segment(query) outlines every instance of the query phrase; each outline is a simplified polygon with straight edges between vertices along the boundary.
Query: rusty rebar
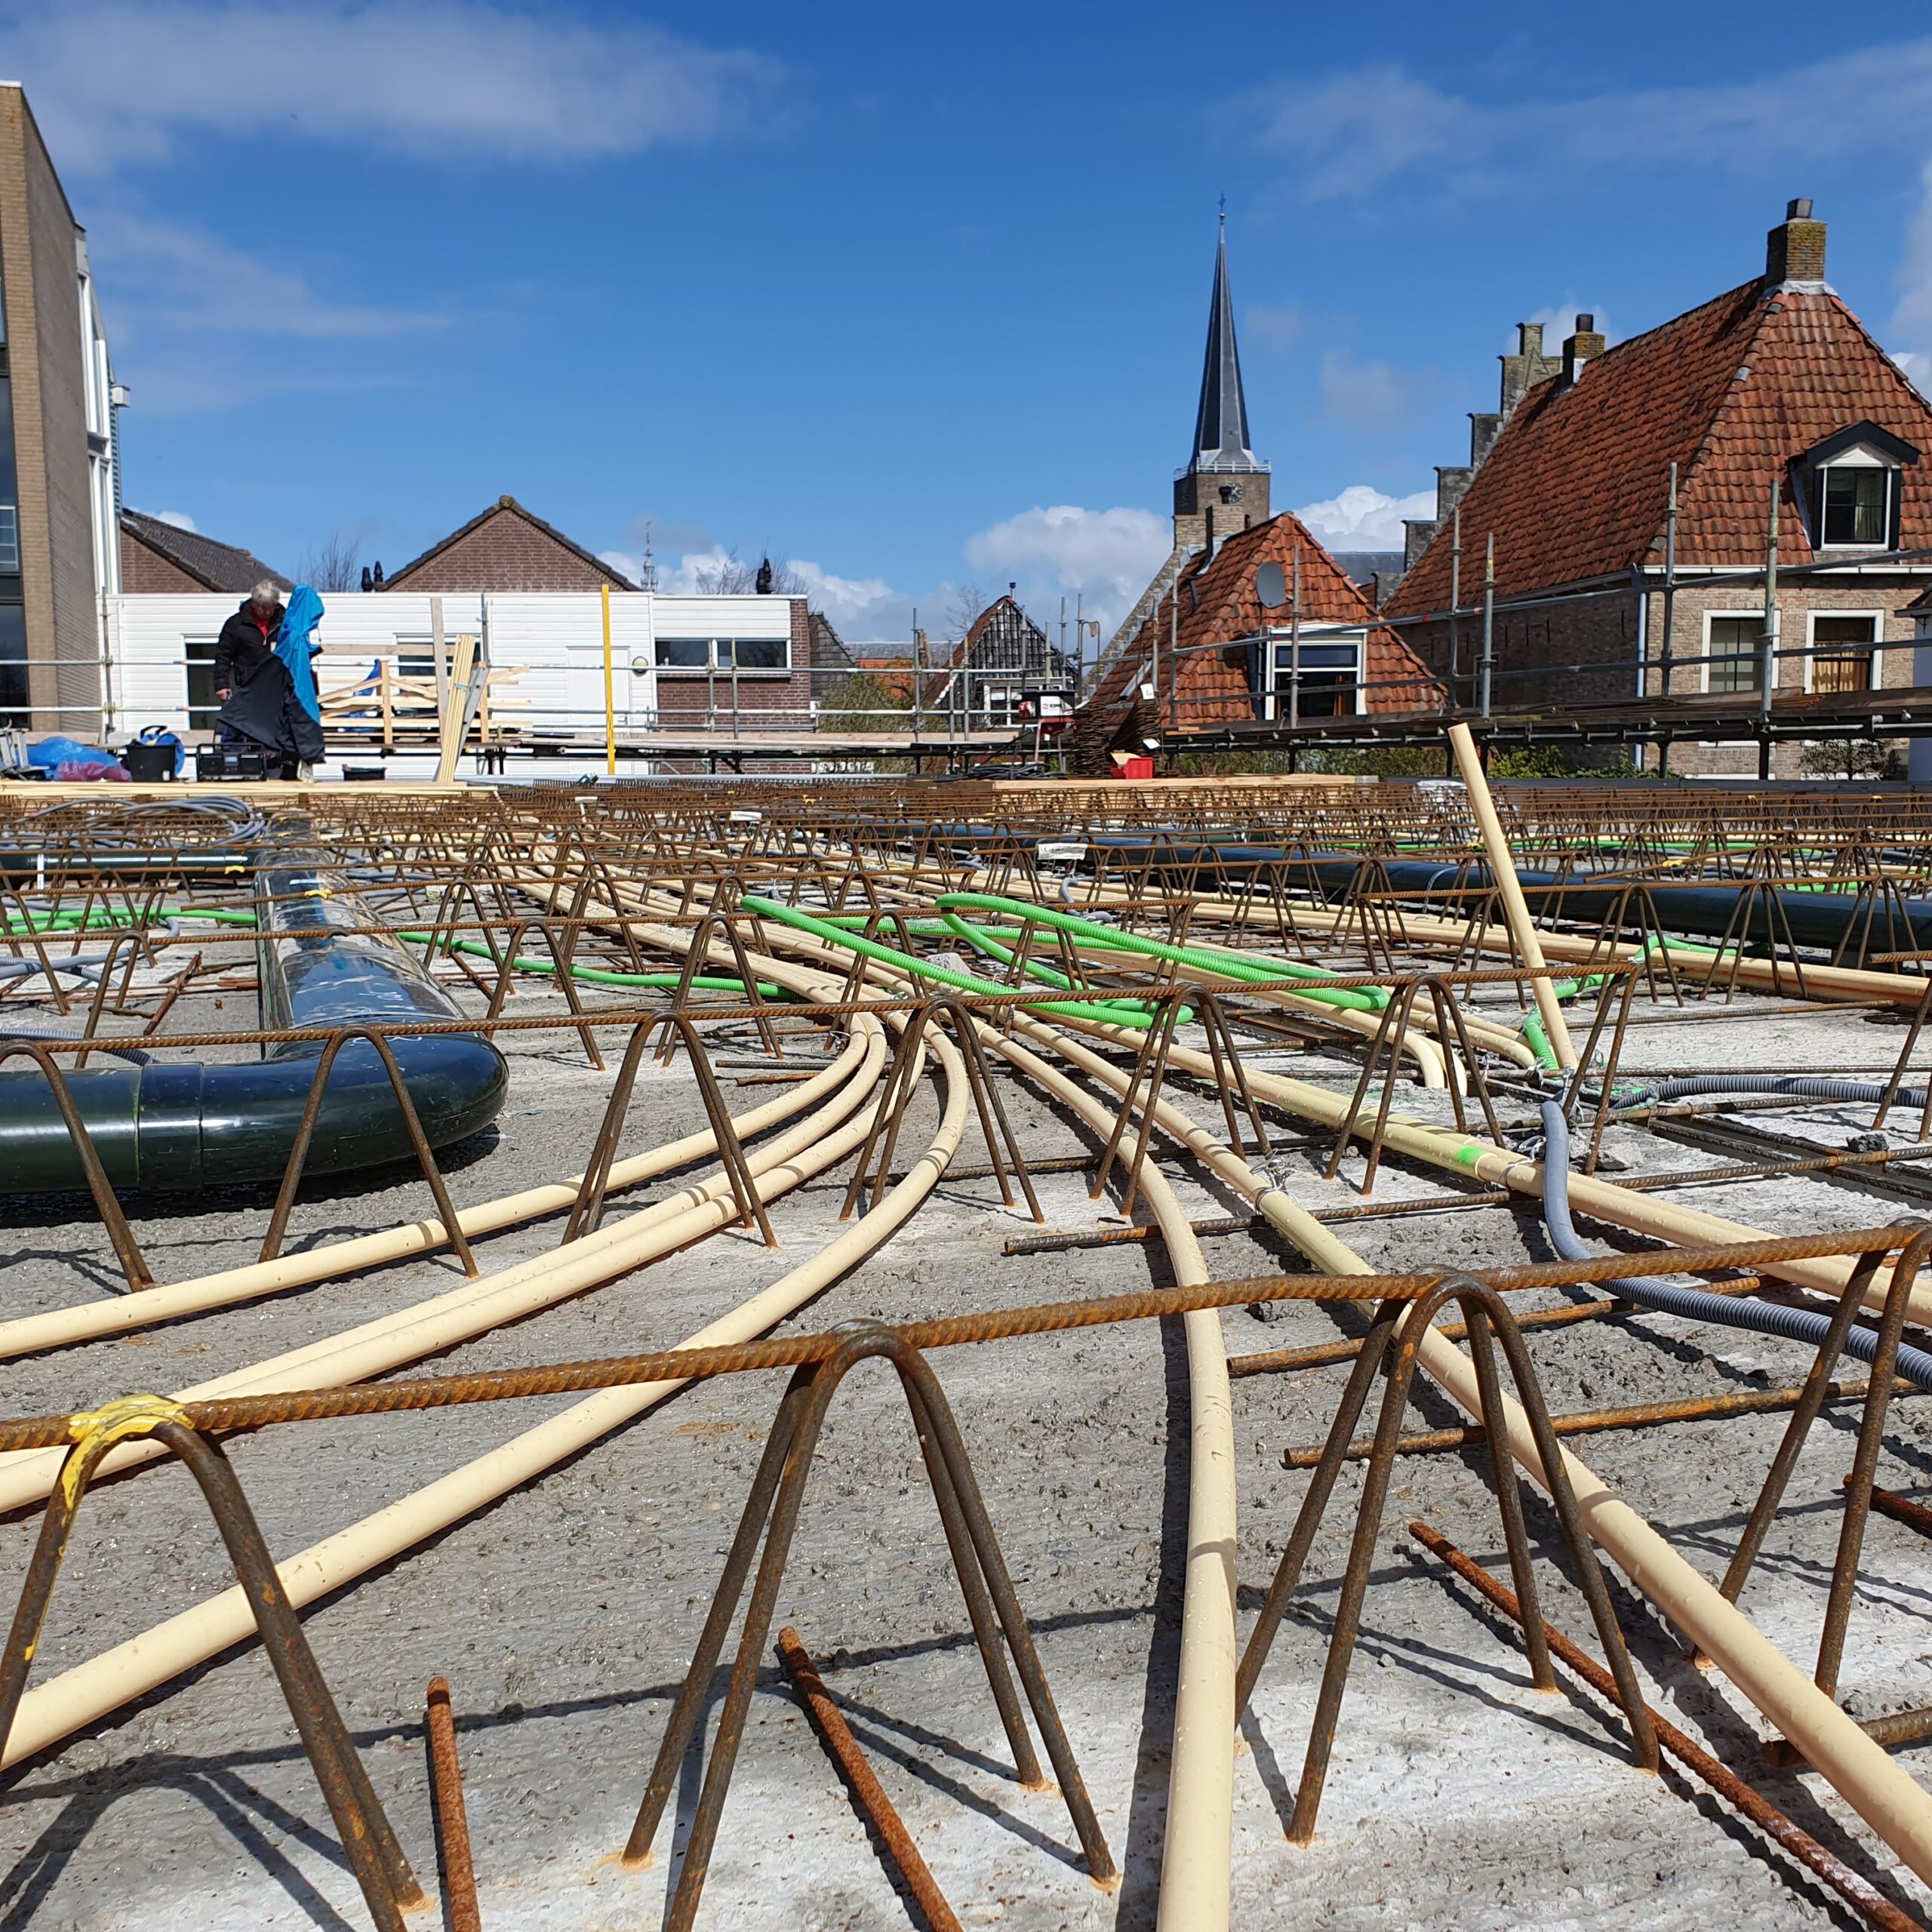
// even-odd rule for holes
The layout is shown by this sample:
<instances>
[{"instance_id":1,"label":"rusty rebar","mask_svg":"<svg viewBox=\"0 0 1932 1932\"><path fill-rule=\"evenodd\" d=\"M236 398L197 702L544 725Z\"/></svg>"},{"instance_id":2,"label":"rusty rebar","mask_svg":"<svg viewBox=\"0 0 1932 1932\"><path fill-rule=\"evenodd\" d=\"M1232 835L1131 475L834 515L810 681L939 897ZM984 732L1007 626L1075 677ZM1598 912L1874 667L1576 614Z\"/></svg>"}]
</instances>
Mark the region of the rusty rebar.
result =
<instances>
[{"instance_id":1,"label":"rusty rebar","mask_svg":"<svg viewBox=\"0 0 1932 1932\"><path fill-rule=\"evenodd\" d=\"M1715 1419L1736 1414L1777 1412L1797 1407L1807 1392L1800 1386L1766 1391L1734 1392L1717 1395L1573 1412L1551 1416L1551 1429L1559 1437ZM1393 1453L1402 1456L1437 1454L1487 1443L1489 1435L1482 1424L1409 1434L1398 1438ZM1822 1401L1832 1404L1863 1398L1869 1389L1867 1379L1826 1383ZM1324 1445L1314 1443L1289 1448L1281 1456L1282 1466L1291 1469L1313 1467L1321 1460ZM1374 1452L1374 1442L1364 1439L1350 1443L1343 1454L1344 1461L1364 1460ZM1894 1386L1900 1393L1912 1391L1914 1385L1899 1380Z\"/></svg>"},{"instance_id":2,"label":"rusty rebar","mask_svg":"<svg viewBox=\"0 0 1932 1932\"><path fill-rule=\"evenodd\" d=\"M1235 1355L1228 1358L1227 1369L1231 1379L1333 1364L1354 1359L1363 1345L1359 1340L1343 1340ZM1642 1312L1640 1304L1619 1299L1534 1312L1518 1317L1518 1327L1527 1331ZM1436 1332L1447 1340L1466 1339L1466 1325L1458 1322L1439 1325ZM1758 1286L1757 1278L1749 1278L1749 1286Z\"/></svg>"},{"instance_id":3,"label":"rusty rebar","mask_svg":"<svg viewBox=\"0 0 1932 1932\"><path fill-rule=\"evenodd\" d=\"M1897 1492L1874 1485L1870 1492L1872 1506L1881 1513L1909 1526L1924 1535L1932 1538L1932 1509ZM1848 1487L1855 1478L1849 1474L1843 1481Z\"/></svg>"},{"instance_id":4,"label":"rusty rebar","mask_svg":"<svg viewBox=\"0 0 1932 1932\"><path fill-rule=\"evenodd\" d=\"M189 1426L180 1405L150 1396L127 1398L100 1411L78 1430L51 1494L0 1661L0 1752L11 1731L81 1504L101 1460L118 1442L140 1437L153 1439L186 1465L210 1509L349 1863L379 1932L403 1932L402 1913L427 1902L377 1798L286 1593L257 1520L221 1445Z\"/></svg>"},{"instance_id":5,"label":"rusty rebar","mask_svg":"<svg viewBox=\"0 0 1932 1932\"><path fill-rule=\"evenodd\" d=\"M481 1932L481 1914L448 1683L440 1675L432 1678L427 1688L425 1724L431 1765L435 1816L445 1887L447 1932Z\"/></svg>"},{"instance_id":6,"label":"rusty rebar","mask_svg":"<svg viewBox=\"0 0 1932 1932\"><path fill-rule=\"evenodd\" d=\"M1925 1932L1920 1924L1722 1764L1660 1713L1646 1706L1653 1731L1661 1749L1709 1787L1755 1826L1829 1886L1871 1923L1887 1932ZM1426 1522L1417 1520L1408 1525L1412 1537L1495 1607L1520 1624L1523 1616L1515 1595ZM1550 1651L1601 1697L1621 1710L1625 1704L1611 1675L1545 1618L1542 1628Z\"/></svg>"},{"instance_id":7,"label":"rusty rebar","mask_svg":"<svg viewBox=\"0 0 1932 1932\"><path fill-rule=\"evenodd\" d=\"M786 1626L778 1632L777 1653L851 1794L933 1932L961 1932L959 1923L826 1685L794 1627Z\"/></svg>"},{"instance_id":8,"label":"rusty rebar","mask_svg":"<svg viewBox=\"0 0 1932 1932\"><path fill-rule=\"evenodd\" d=\"M1037 1304L898 1324L891 1331L921 1352L1272 1301L1351 1302L1418 1300L1452 1277L1507 1293L1593 1284L1654 1272L1661 1263L1678 1273L1701 1273L1825 1257L1890 1251L1910 1238L1907 1231L1887 1228L1730 1244L1698 1249L1669 1249L1480 1271L1437 1270L1413 1274L1264 1275L1088 1300ZM681 1382L814 1363L835 1354L843 1338L835 1331L706 1348L674 1349L458 1375L217 1398L183 1404L183 1414L196 1428L223 1432L301 1421L424 1410L663 1381ZM69 1412L0 1421L0 1451L63 1446L90 1418Z\"/></svg>"}]
</instances>

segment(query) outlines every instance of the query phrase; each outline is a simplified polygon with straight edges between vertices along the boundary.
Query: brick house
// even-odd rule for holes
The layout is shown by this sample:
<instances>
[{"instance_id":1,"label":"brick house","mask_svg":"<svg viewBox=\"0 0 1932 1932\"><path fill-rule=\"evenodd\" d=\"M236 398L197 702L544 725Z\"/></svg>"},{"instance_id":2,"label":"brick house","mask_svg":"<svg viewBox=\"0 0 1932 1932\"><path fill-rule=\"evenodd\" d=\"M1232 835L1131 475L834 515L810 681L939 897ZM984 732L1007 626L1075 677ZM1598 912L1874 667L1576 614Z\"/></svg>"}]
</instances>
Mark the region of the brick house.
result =
<instances>
[{"instance_id":1,"label":"brick house","mask_svg":"<svg viewBox=\"0 0 1932 1932\"><path fill-rule=\"evenodd\" d=\"M1028 616L1010 589L980 611L949 655L943 674L928 678L926 704L957 717L964 729L995 729L1019 724L1029 695L1048 691L1071 697L1076 685L1075 669L1069 657L1051 644L1044 631Z\"/></svg>"},{"instance_id":2,"label":"brick house","mask_svg":"<svg viewBox=\"0 0 1932 1932\"><path fill-rule=\"evenodd\" d=\"M1417 532L1420 552L1384 608L1418 656L1473 706L1485 548L1495 546L1492 709L1500 713L1558 704L1683 701L1683 735L1668 755L1671 768L1690 774L1748 775L1760 770L1758 746L1695 741L1697 712L1755 713L1767 638L1776 641L1771 689L1779 700L1827 699L1915 684L1908 605L1932 578L1932 562L1894 554L1932 546L1932 409L1825 280L1826 226L1799 200L1769 234L1764 274L1612 349L1582 315L1560 358L1544 358L1527 333L1505 366L1501 411L1473 420L1471 464L1439 473L1438 519ZM1767 614L1764 576L1772 491L1778 500L1778 593ZM1772 755L1775 775L1798 775L1801 747L1787 743Z\"/></svg>"},{"instance_id":3,"label":"brick house","mask_svg":"<svg viewBox=\"0 0 1932 1932\"><path fill-rule=\"evenodd\" d=\"M244 596L264 578L273 580L285 592L293 587L291 581L243 548L221 543L202 534L131 509L123 509L119 518L121 589L132 595L189 594L214 590Z\"/></svg>"},{"instance_id":4,"label":"brick house","mask_svg":"<svg viewBox=\"0 0 1932 1932\"><path fill-rule=\"evenodd\" d=\"M671 597L659 594L652 597L652 665L656 725L667 730L769 731L810 729L812 721L814 639L804 597ZM486 594L595 592L607 585L614 597L638 589L609 564L506 495L386 579L382 592Z\"/></svg>"},{"instance_id":5,"label":"brick house","mask_svg":"<svg viewBox=\"0 0 1932 1932\"><path fill-rule=\"evenodd\" d=\"M1441 685L1378 616L1368 596L1295 515L1287 512L1226 537L1214 550L1196 550L1144 616L1137 633L1111 656L1075 730L1075 757L1081 771L1100 773L1114 748L1140 749L1143 737L1254 721L1286 724L1352 715L1440 711L1445 699Z\"/></svg>"},{"instance_id":6,"label":"brick house","mask_svg":"<svg viewBox=\"0 0 1932 1932\"><path fill-rule=\"evenodd\" d=\"M657 722L663 730L705 729L723 732L798 731L813 728L813 637L804 596L767 595L656 598L654 636ZM747 610L756 613L756 623L740 621ZM733 635L711 635L728 624Z\"/></svg>"},{"instance_id":7,"label":"brick house","mask_svg":"<svg viewBox=\"0 0 1932 1932\"><path fill-rule=\"evenodd\" d=\"M533 592L596 590L606 583L614 592L638 588L614 568L520 505L513 497L506 495L386 578L380 589L419 592Z\"/></svg>"}]
</instances>

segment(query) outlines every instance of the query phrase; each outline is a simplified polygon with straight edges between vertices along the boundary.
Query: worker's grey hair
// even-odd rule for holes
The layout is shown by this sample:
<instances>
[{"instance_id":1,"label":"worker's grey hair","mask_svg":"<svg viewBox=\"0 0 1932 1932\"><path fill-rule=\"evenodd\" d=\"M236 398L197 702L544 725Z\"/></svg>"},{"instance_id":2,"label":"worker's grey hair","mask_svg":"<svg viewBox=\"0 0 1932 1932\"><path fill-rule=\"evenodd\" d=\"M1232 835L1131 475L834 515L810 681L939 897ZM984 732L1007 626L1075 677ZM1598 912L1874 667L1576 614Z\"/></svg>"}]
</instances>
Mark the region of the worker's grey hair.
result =
<instances>
[{"instance_id":1,"label":"worker's grey hair","mask_svg":"<svg viewBox=\"0 0 1932 1932\"><path fill-rule=\"evenodd\" d=\"M255 584L251 592L251 602L263 606L272 605L280 601L280 586L272 580L265 578Z\"/></svg>"}]
</instances>

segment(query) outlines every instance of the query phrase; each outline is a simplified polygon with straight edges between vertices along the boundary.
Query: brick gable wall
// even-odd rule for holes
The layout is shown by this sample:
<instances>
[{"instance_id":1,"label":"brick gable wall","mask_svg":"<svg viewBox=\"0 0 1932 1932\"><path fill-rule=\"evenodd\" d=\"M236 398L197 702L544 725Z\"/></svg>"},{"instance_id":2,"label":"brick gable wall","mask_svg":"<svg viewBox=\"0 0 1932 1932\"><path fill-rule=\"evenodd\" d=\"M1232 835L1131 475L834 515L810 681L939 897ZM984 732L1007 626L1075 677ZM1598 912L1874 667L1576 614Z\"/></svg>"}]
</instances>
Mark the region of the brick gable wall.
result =
<instances>
[{"instance_id":1,"label":"brick gable wall","mask_svg":"<svg viewBox=\"0 0 1932 1932\"><path fill-rule=\"evenodd\" d=\"M171 559L161 555L123 527L119 535L120 562L123 592L139 595L201 593L208 587Z\"/></svg>"},{"instance_id":2,"label":"brick gable wall","mask_svg":"<svg viewBox=\"0 0 1932 1932\"><path fill-rule=\"evenodd\" d=\"M512 508L498 508L473 528L456 537L418 565L388 580L386 589L427 592L594 591L607 582L614 591L629 589L613 571L601 570Z\"/></svg>"}]
</instances>

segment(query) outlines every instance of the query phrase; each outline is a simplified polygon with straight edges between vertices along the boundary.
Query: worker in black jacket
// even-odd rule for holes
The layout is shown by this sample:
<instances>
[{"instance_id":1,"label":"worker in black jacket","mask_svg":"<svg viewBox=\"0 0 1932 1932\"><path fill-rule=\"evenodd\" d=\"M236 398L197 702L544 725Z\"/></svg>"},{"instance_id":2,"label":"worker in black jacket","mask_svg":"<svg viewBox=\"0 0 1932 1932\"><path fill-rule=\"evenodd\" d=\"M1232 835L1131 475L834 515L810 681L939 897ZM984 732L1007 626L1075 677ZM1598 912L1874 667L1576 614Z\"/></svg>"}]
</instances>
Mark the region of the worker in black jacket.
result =
<instances>
[{"instance_id":1,"label":"worker in black jacket","mask_svg":"<svg viewBox=\"0 0 1932 1932\"><path fill-rule=\"evenodd\" d=\"M248 683L272 655L284 613L276 583L266 579L260 581L222 627L214 648L213 663L215 697L224 703L236 688Z\"/></svg>"},{"instance_id":2,"label":"worker in black jacket","mask_svg":"<svg viewBox=\"0 0 1932 1932\"><path fill-rule=\"evenodd\" d=\"M298 777L302 763L321 759L324 746L319 728L297 700L290 673L275 649L286 612L273 581L264 580L225 623L215 645L213 669L220 709L217 718L220 743L226 750L260 754L268 776L291 781Z\"/></svg>"}]
</instances>

